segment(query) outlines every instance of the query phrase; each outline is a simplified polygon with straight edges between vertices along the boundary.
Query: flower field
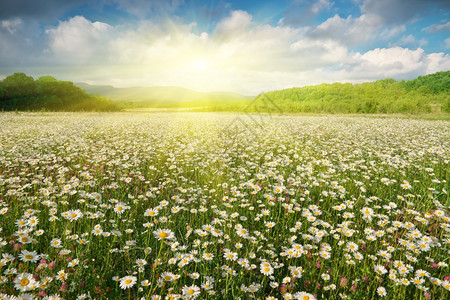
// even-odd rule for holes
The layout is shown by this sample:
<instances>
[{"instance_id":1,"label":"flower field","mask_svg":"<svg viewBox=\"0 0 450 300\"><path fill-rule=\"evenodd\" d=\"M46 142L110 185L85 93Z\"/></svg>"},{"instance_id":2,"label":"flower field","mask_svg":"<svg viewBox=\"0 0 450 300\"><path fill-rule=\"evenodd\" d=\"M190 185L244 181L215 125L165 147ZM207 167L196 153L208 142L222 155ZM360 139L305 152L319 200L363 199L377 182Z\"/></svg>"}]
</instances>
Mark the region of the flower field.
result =
<instances>
[{"instance_id":1,"label":"flower field","mask_svg":"<svg viewBox=\"0 0 450 300\"><path fill-rule=\"evenodd\" d=\"M449 122L401 119L330 116L255 116L203 113L119 113L113 114L63 113L0 113L0 299L379 299L450 299L450 201L448 197L450 129Z\"/></svg>"}]
</instances>

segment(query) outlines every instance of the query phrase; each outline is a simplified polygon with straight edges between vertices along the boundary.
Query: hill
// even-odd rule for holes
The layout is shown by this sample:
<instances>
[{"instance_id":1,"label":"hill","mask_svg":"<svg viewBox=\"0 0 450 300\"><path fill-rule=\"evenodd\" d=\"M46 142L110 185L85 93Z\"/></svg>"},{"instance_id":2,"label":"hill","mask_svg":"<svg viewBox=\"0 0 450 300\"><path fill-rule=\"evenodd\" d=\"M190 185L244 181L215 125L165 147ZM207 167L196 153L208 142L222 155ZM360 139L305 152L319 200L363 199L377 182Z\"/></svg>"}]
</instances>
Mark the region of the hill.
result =
<instances>
[{"instance_id":1,"label":"hill","mask_svg":"<svg viewBox=\"0 0 450 300\"><path fill-rule=\"evenodd\" d=\"M292 88L268 92L257 96L256 100L269 100L277 106L280 111L287 112L366 113L405 113L412 114L433 113L446 114L450 112L450 70L420 77L407 81L396 81L392 79L385 79L367 83L357 84L343 83L323 84L298 88Z\"/></svg>"},{"instance_id":2,"label":"hill","mask_svg":"<svg viewBox=\"0 0 450 300\"><path fill-rule=\"evenodd\" d=\"M89 95L84 91L69 81L60 81L50 76L43 76L34 81L34 78L23 73L15 73L0 81L0 110L7 110L5 111L18 110L33 111L37 110L60 111L113 111L118 110L117 106L109 100L102 98Z\"/></svg>"}]
</instances>

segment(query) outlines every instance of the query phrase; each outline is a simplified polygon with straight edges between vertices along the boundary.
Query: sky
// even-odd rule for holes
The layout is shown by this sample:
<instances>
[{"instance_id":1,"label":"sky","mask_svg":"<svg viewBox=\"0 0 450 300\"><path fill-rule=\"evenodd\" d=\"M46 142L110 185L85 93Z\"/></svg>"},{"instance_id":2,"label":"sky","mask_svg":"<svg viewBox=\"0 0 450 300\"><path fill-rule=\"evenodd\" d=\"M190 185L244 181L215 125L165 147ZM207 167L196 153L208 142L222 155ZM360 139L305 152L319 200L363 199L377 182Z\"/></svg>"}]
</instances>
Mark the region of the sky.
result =
<instances>
[{"instance_id":1,"label":"sky","mask_svg":"<svg viewBox=\"0 0 450 300\"><path fill-rule=\"evenodd\" d=\"M265 91L323 83L342 82L358 83L387 78L406 80L437 72L450 70L450 0L280 0L276 1L256 0L232 0L228 1L190 0L0 0L0 79L17 72L23 72L34 77L49 75L61 80L119 87L146 86L178 86L201 91L230 91L254 96Z\"/></svg>"}]
</instances>

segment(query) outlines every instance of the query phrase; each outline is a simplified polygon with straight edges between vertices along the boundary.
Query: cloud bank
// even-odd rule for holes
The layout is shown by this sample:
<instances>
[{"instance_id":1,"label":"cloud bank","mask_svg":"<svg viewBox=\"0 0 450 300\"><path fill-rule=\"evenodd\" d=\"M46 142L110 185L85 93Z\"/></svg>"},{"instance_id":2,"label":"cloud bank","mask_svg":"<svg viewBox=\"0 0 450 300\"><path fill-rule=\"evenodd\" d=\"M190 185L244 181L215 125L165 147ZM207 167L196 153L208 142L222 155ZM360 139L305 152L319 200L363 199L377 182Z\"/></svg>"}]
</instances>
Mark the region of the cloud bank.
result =
<instances>
[{"instance_id":1,"label":"cloud bank","mask_svg":"<svg viewBox=\"0 0 450 300\"><path fill-rule=\"evenodd\" d=\"M389 77L397 79L407 79L422 75L450 69L450 56L444 53L427 53L421 48L426 41L417 40L413 35L398 36L405 31L404 21L416 17L418 10L423 9L421 1L411 1L412 9L401 13L397 22L392 21L390 13L386 11L387 1L377 1L367 0L362 3L360 17L349 16L344 18L336 14L315 26L294 26L282 20L276 24L261 24L247 11L238 9L219 19L212 30L204 33L196 22L186 23L182 18L164 17L151 19L143 17L132 24L112 24L88 19L80 14L48 26L39 32L34 29L35 21L23 17L24 13L0 20L0 75L4 75L18 67L36 76L50 74L69 80L100 84L110 84L121 87L132 86L173 85L204 91L227 90L253 95L270 90L328 82L360 82ZM154 1L145 10L174 10L180 5L180 1ZM354 50L359 46L388 37L397 37L397 42L366 50ZM316 12L333 9L333 2L321 0L310 3L309 9ZM446 30L448 23L424 29L429 31ZM115 0L119 6L140 1ZM127 10L137 15L141 13L132 9L138 5L130 5ZM400 1L393 1L393 5L400 5ZM446 39L447 48L450 42Z\"/></svg>"}]
</instances>

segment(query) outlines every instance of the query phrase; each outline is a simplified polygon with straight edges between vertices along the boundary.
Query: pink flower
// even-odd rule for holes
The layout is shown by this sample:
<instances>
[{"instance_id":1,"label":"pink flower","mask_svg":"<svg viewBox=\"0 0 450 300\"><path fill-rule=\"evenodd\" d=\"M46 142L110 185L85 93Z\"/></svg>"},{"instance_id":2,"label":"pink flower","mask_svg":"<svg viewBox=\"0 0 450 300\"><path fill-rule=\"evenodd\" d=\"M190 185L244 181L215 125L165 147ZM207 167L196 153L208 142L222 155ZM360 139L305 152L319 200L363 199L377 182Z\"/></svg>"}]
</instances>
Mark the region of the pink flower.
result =
<instances>
[{"instance_id":1,"label":"pink flower","mask_svg":"<svg viewBox=\"0 0 450 300\"><path fill-rule=\"evenodd\" d=\"M347 286L348 282L348 281L345 276L341 276L340 284L338 284L342 287L343 287Z\"/></svg>"},{"instance_id":2,"label":"pink flower","mask_svg":"<svg viewBox=\"0 0 450 300\"><path fill-rule=\"evenodd\" d=\"M60 289L59 290L63 292L67 291L68 287L66 282L63 282L61 285Z\"/></svg>"},{"instance_id":3,"label":"pink flower","mask_svg":"<svg viewBox=\"0 0 450 300\"><path fill-rule=\"evenodd\" d=\"M51 270L55 269L55 261L53 261L49 263L48 268Z\"/></svg>"}]
</instances>

